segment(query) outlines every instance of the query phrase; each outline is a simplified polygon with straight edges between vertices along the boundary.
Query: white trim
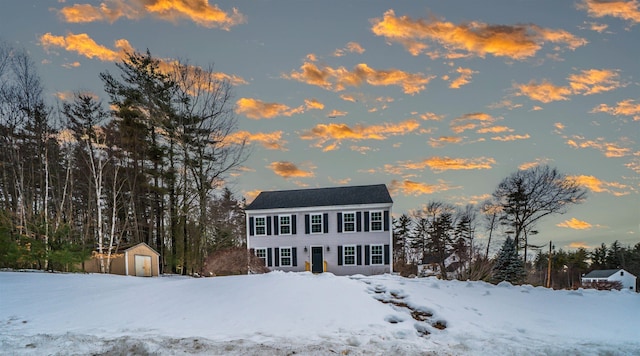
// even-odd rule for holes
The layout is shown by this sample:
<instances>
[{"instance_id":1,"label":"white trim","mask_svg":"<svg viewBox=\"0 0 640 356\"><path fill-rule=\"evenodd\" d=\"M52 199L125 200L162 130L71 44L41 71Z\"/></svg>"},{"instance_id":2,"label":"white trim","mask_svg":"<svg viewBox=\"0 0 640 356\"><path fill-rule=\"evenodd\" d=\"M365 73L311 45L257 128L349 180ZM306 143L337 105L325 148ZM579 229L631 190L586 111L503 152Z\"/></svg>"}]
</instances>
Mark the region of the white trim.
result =
<instances>
[{"instance_id":1,"label":"white trim","mask_svg":"<svg viewBox=\"0 0 640 356\"><path fill-rule=\"evenodd\" d=\"M292 213L290 214L286 214L278 215L276 216L278 223L278 235L292 235L292 225L293 227L292 218L293 214ZM281 227L283 226L280 219L282 217L288 217L289 219L289 224L285 225L289 227L289 233L282 233Z\"/></svg>"},{"instance_id":2,"label":"white trim","mask_svg":"<svg viewBox=\"0 0 640 356\"><path fill-rule=\"evenodd\" d=\"M259 216L254 216L254 225L253 223L254 232L253 230L254 236L267 236L267 216L265 215L261 215ZM259 219L262 218L264 219L264 234L258 234L257 231L258 224L257 223L257 219Z\"/></svg>"},{"instance_id":3,"label":"white trim","mask_svg":"<svg viewBox=\"0 0 640 356\"><path fill-rule=\"evenodd\" d=\"M380 232L384 231L384 211L382 210L372 210L370 211L369 212L369 232ZM379 219L380 225L380 229L378 230L374 230L373 227L373 218L372 220L373 213L380 213L380 221Z\"/></svg>"},{"instance_id":4,"label":"white trim","mask_svg":"<svg viewBox=\"0 0 640 356\"><path fill-rule=\"evenodd\" d=\"M279 249L279 266L277 267L293 267L293 248L290 246L286 246L282 247L278 247ZM283 265L282 260L282 255L283 249L289 249L290 254L288 258L289 258L290 262L288 265Z\"/></svg>"},{"instance_id":5,"label":"white trim","mask_svg":"<svg viewBox=\"0 0 640 356\"><path fill-rule=\"evenodd\" d=\"M125 259L125 275L129 276L128 255L128 251L125 251L124 255Z\"/></svg>"},{"instance_id":6,"label":"white trim","mask_svg":"<svg viewBox=\"0 0 640 356\"><path fill-rule=\"evenodd\" d=\"M321 213L310 213L309 216L309 234L323 234L324 232L324 213L320 212ZM314 232L313 229L313 224L314 226L313 220L313 216L320 216L320 231L318 232Z\"/></svg>"},{"instance_id":7,"label":"white trim","mask_svg":"<svg viewBox=\"0 0 640 356\"><path fill-rule=\"evenodd\" d=\"M345 233L353 233L357 232L357 212L355 211L344 211L340 213L342 214L342 232ZM353 230L349 231L346 230L346 222L345 215L348 214L353 214Z\"/></svg>"},{"instance_id":8,"label":"white trim","mask_svg":"<svg viewBox=\"0 0 640 356\"><path fill-rule=\"evenodd\" d=\"M357 266L357 245L353 244L348 244L350 245L343 245L342 260L342 265L345 266ZM346 261L346 248L348 247L352 247L353 249L353 264L347 264Z\"/></svg>"},{"instance_id":9,"label":"white trim","mask_svg":"<svg viewBox=\"0 0 640 356\"><path fill-rule=\"evenodd\" d=\"M272 209L264 209L246 210L246 214L252 216L260 215L264 214L269 215L283 213L290 213L292 212L305 213L321 211L325 212L338 211L353 211L376 210L390 210L393 204L394 203L378 203L374 204L364 204L342 205L319 206L303 207L280 208Z\"/></svg>"},{"instance_id":10,"label":"white trim","mask_svg":"<svg viewBox=\"0 0 640 356\"><path fill-rule=\"evenodd\" d=\"M369 264L374 266L383 265L384 265L384 244L372 244L370 245L369 246ZM373 247L375 246L379 246L381 250L379 255L381 258L381 263L373 263L373 258L374 256L373 251Z\"/></svg>"}]
</instances>

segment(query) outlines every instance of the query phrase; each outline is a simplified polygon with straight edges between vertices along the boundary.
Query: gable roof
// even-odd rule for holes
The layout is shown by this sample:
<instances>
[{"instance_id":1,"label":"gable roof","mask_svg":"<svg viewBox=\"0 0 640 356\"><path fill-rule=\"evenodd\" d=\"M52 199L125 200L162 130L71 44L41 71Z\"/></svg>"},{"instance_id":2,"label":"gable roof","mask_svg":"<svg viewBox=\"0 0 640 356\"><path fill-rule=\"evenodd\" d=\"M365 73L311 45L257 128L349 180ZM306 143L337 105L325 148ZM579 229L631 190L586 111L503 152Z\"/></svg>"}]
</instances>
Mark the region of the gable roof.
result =
<instances>
[{"instance_id":1,"label":"gable roof","mask_svg":"<svg viewBox=\"0 0 640 356\"><path fill-rule=\"evenodd\" d=\"M621 269L609 269L607 270L594 270L585 275L583 278L607 278L611 276L617 272L623 270Z\"/></svg>"},{"instance_id":2,"label":"gable roof","mask_svg":"<svg viewBox=\"0 0 640 356\"><path fill-rule=\"evenodd\" d=\"M251 204L250 203L244 210L255 210L285 208L314 207L387 203L393 203L385 184L379 184L377 185L350 186L323 188L293 190L271 191L265 191L260 193Z\"/></svg>"}]
</instances>

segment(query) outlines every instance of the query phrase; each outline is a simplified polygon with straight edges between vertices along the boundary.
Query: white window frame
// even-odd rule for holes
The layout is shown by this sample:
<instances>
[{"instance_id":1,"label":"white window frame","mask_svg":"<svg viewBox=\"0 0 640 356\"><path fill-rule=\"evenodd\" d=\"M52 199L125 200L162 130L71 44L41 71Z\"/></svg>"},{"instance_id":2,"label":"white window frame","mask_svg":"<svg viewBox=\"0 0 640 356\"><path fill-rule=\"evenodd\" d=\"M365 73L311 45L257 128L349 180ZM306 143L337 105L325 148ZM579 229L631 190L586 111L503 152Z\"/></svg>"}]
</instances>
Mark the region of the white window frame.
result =
<instances>
[{"instance_id":1,"label":"white window frame","mask_svg":"<svg viewBox=\"0 0 640 356\"><path fill-rule=\"evenodd\" d=\"M323 228L324 220L323 222L324 217L322 213L312 213L314 214L310 214L310 219L309 217L310 223L310 227L309 225L310 233L313 234L322 234L323 232ZM313 221L314 216L319 216L320 220L319 219L319 223L314 223ZM313 226L315 225L319 225L319 231L315 232L314 231Z\"/></svg>"},{"instance_id":2,"label":"white window frame","mask_svg":"<svg viewBox=\"0 0 640 356\"><path fill-rule=\"evenodd\" d=\"M255 252L256 257L263 259L264 261L265 266L267 266L267 248L255 248L254 252ZM259 251L264 253L264 257L259 256Z\"/></svg>"},{"instance_id":3,"label":"white window frame","mask_svg":"<svg viewBox=\"0 0 640 356\"><path fill-rule=\"evenodd\" d=\"M290 214L286 215L279 215L278 218L278 233L281 235L291 235L292 233L292 216L293 215ZM282 222L282 218L288 218L288 224L283 224ZM284 233L282 229L284 227L288 227L289 231L289 232Z\"/></svg>"},{"instance_id":4,"label":"white window frame","mask_svg":"<svg viewBox=\"0 0 640 356\"><path fill-rule=\"evenodd\" d=\"M292 267L293 258L292 253L293 253L292 248L293 247L280 247L279 250L279 263L280 267ZM287 258L289 259L289 263L288 264L284 264L283 262L283 258ZM288 250L289 254L289 256L283 256L284 250Z\"/></svg>"},{"instance_id":5,"label":"white window frame","mask_svg":"<svg viewBox=\"0 0 640 356\"><path fill-rule=\"evenodd\" d=\"M351 233L356 232L357 226L357 216L356 212L342 212L342 231L345 233ZM353 225L353 230L347 230L347 227L346 229L348 223ZM352 216L353 216L353 221L347 222L347 215Z\"/></svg>"},{"instance_id":6,"label":"white window frame","mask_svg":"<svg viewBox=\"0 0 640 356\"><path fill-rule=\"evenodd\" d=\"M375 232L383 231L384 229L384 215L383 211L370 211L369 216L370 231ZM380 214L380 219L378 220L374 220L373 218L374 214ZM374 229L374 223L378 223L379 221L380 225L379 229Z\"/></svg>"},{"instance_id":7,"label":"white window frame","mask_svg":"<svg viewBox=\"0 0 640 356\"><path fill-rule=\"evenodd\" d=\"M255 216L254 219L254 235L259 236L266 236L267 234L267 217L265 216ZM264 225L259 226L261 227L265 230L264 231L263 233L258 233L258 220L261 219L264 221Z\"/></svg>"},{"instance_id":8,"label":"white window frame","mask_svg":"<svg viewBox=\"0 0 640 356\"><path fill-rule=\"evenodd\" d=\"M383 265L384 263L384 246L381 244L377 244L375 245L370 245L370 265ZM374 247L379 247L381 252L374 254ZM378 257L379 256L380 258L380 263L374 263L374 257Z\"/></svg>"},{"instance_id":9,"label":"white window frame","mask_svg":"<svg viewBox=\"0 0 640 356\"><path fill-rule=\"evenodd\" d=\"M343 265L348 266L353 266L357 265L357 249L356 245L344 245L343 248ZM347 257L353 257L353 262L351 263L347 263ZM348 255L347 251L348 247L353 249L353 253Z\"/></svg>"}]
</instances>

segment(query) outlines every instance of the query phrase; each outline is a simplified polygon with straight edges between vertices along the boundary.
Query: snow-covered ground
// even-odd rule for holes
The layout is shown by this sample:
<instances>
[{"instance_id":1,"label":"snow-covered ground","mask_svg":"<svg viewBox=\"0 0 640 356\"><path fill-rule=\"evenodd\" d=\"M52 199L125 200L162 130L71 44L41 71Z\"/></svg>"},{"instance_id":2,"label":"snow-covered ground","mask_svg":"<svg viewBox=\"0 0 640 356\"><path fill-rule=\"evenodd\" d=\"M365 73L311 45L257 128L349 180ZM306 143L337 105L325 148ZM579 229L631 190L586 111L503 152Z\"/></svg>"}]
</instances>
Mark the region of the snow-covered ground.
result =
<instances>
[{"instance_id":1,"label":"snow-covered ground","mask_svg":"<svg viewBox=\"0 0 640 356\"><path fill-rule=\"evenodd\" d=\"M602 292L591 290L559 291L503 283L496 286L480 282L444 281L430 278L408 279L393 275L340 277L330 274L290 273L274 272L262 275L206 278L199 279L180 277L140 278L109 275L0 272L0 355L178 355L190 354L213 355L288 355L292 354L315 355L412 355L416 354L457 355L640 355L640 294L629 292Z\"/></svg>"}]
</instances>

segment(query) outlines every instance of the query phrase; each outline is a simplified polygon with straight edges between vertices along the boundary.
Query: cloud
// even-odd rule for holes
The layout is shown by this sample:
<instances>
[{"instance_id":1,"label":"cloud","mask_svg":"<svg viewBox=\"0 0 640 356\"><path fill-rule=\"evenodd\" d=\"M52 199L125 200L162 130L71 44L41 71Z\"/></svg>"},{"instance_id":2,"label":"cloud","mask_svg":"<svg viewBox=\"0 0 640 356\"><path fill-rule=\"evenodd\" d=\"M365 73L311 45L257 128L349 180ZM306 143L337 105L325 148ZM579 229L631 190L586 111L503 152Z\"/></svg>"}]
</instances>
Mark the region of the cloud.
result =
<instances>
[{"instance_id":1,"label":"cloud","mask_svg":"<svg viewBox=\"0 0 640 356\"><path fill-rule=\"evenodd\" d=\"M345 116L349 113L345 111L334 110L336 109L333 110L327 114L327 117L332 118L340 117Z\"/></svg>"},{"instance_id":2,"label":"cloud","mask_svg":"<svg viewBox=\"0 0 640 356\"><path fill-rule=\"evenodd\" d=\"M275 161L277 162L272 162L269 166L273 171L276 174L286 179L291 178L307 178L314 177L313 168L309 170L303 170L297 167L294 163L286 161Z\"/></svg>"},{"instance_id":3,"label":"cloud","mask_svg":"<svg viewBox=\"0 0 640 356\"><path fill-rule=\"evenodd\" d=\"M609 193L615 196L622 196L630 194L629 187L623 184L615 182L607 182L599 179L593 176L583 175L579 175L577 176L570 176L567 178L572 180L578 184L585 187L594 192L599 193Z\"/></svg>"},{"instance_id":4,"label":"cloud","mask_svg":"<svg viewBox=\"0 0 640 356\"><path fill-rule=\"evenodd\" d=\"M337 179L331 178L333 177L328 177L328 179L331 183L335 184L344 185L349 184L351 180L351 178Z\"/></svg>"},{"instance_id":5,"label":"cloud","mask_svg":"<svg viewBox=\"0 0 640 356\"><path fill-rule=\"evenodd\" d=\"M446 144L455 144L460 143L463 141L463 137L457 136L442 136L438 138L430 138L429 141L429 145L432 147L437 148L442 147Z\"/></svg>"},{"instance_id":6,"label":"cloud","mask_svg":"<svg viewBox=\"0 0 640 356\"><path fill-rule=\"evenodd\" d=\"M427 167L436 172L441 172L449 170L468 170L491 169L496 162L493 158L482 157L469 159L461 158L438 157L434 156L418 162L406 161L398 162L396 166L390 165L385 165L385 170L390 173L397 174L409 170L422 170Z\"/></svg>"},{"instance_id":7,"label":"cloud","mask_svg":"<svg viewBox=\"0 0 640 356\"><path fill-rule=\"evenodd\" d=\"M421 73L410 73L395 69L381 70L374 69L363 63L358 64L350 71L344 67L332 68L328 66L318 66L312 62L306 62L300 67L300 71L292 71L291 73L282 75L283 78L296 80L311 85L315 85L325 89L338 92L343 90L347 87L359 87L364 83L374 86L386 86L393 85L402 87L404 93L413 95L422 91L434 76L427 76Z\"/></svg>"},{"instance_id":8,"label":"cloud","mask_svg":"<svg viewBox=\"0 0 640 356\"><path fill-rule=\"evenodd\" d=\"M236 103L236 111L238 114L242 114L251 119L261 119L265 118L269 119L280 116L285 116L289 117L295 114L299 114L304 112L304 107L302 106L295 108L291 108L285 104L264 102L258 99L246 98L240 98Z\"/></svg>"},{"instance_id":9,"label":"cloud","mask_svg":"<svg viewBox=\"0 0 640 356\"><path fill-rule=\"evenodd\" d=\"M478 129L476 132L479 133L496 133L509 132L513 132L514 130L506 126L489 126L491 127L486 127Z\"/></svg>"},{"instance_id":10,"label":"cloud","mask_svg":"<svg viewBox=\"0 0 640 356\"><path fill-rule=\"evenodd\" d=\"M344 48L338 49L334 52L333 56L339 57L344 56L346 52L353 53L361 54L365 52L365 49L359 44L355 42L348 42L346 46Z\"/></svg>"},{"instance_id":11,"label":"cloud","mask_svg":"<svg viewBox=\"0 0 640 356\"><path fill-rule=\"evenodd\" d=\"M479 127L486 127L492 125L497 119L488 114L480 112L474 113L469 113L454 119L450 122L450 127L453 132L457 134L461 133L467 130L473 130Z\"/></svg>"},{"instance_id":12,"label":"cloud","mask_svg":"<svg viewBox=\"0 0 640 356\"><path fill-rule=\"evenodd\" d=\"M422 120L431 121L440 121L446 116L444 115L438 115L434 113L430 112L426 112L424 113L419 115L419 116Z\"/></svg>"},{"instance_id":13,"label":"cloud","mask_svg":"<svg viewBox=\"0 0 640 356\"><path fill-rule=\"evenodd\" d=\"M564 30L556 30L543 28L532 24L506 25L493 25L475 21L467 23L457 24L439 20L434 17L415 20L407 16L396 16L394 10L389 10L384 13L382 18L372 19L372 32L376 35L384 37L387 41L400 43L413 55L418 55L429 48L429 44L433 43L441 45L445 52L443 56L450 58L457 58L467 56L473 56L484 57L490 55L497 57L505 57L517 60L523 60L534 56L542 47L546 43L553 43L560 47L561 45L572 50L586 44L586 40L575 36ZM441 56L436 50L429 53L432 58Z\"/></svg>"},{"instance_id":14,"label":"cloud","mask_svg":"<svg viewBox=\"0 0 640 356\"><path fill-rule=\"evenodd\" d=\"M114 45L118 50L113 50L98 44L85 33L77 34L70 33L66 36L55 36L50 33L46 33L40 37L40 43L47 51L53 47L59 47L69 51L78 53L78 54L91 59L96 58L103 61L117 61L125 57L125 51L133 53L133 49L127 40L123 39L116 40Z\"/></svg>"},{"instance_id":15,"label":"cloud","mask_svg":"<svg viewBox=\"0 0 640 356\"><path fill-rule=\"evenodd\" d=\"M310 99L305 99L305 107L310 110L313 109L321 110L324 109L324 104L314 98Z\"/></svg>"},{"instance_id":16,"label":"cloud","mask_svg":"<svg viewBox=\"0 0 640 356\"><path fill-rule=\"evenodd\" d=\"M148 15L164 20L176 23L181 20L188 19L201 26L208 28L219 28L227 30L236 25L246 22L245 17L234 7L231 12L225 12L216 5L210 5L207 0L132 0L128 1L120 0L106 0L97 7L87 4L77 4L63 8L58 12L64 21L72 23L84 23L100 21L106 21L112 23L123 17L132 20L136 20Z\"/></svg>"},{"instance_id":17,"label":"cloud","mask_svg":"<svg viewBox=\"0 0 640 356\"><path fill-rule=\"evenodd\" d=\"M478 72L467 68L457 67L456 72L461 75L460 76L450 82L452 83L449 84L449 88L457 89L469 83L470 83L473 74L478 73Z\"/></svg>"},{"instance_id":18,"label":"cloud","mask_svg":"<svg viewBox=\"0 0 640 356\"><path fill-rule=\"evenodd\" d=\"M595 113L600 112L607 113L614 116L632 116L634 121L640 121L640 103L635 103L634 99L627 99L617 103L616 106L609 106L605 104L601 104L590 111L590 113Z\"/></svg>"},{"instance_id":19,"label":"cloud","mask_svg":"<svg viewBox=\"0 0 640 356\"><path fill-rule=\"evenodd\" d=\"M500 136L492 137L491 139L495 141L504 141L502 142L510 141L514 141L518 140L529 139L531 135L527 134L523 134L525 135L512 135Z\"/></svg>"},{"instance_id":20,"label":"cloud","mask_svg":"<svg viewBox=\"0 0 640 356\"><path fill-rule=\"evenodd\" d=\"M344 123L318 124L313 128L302 133L299 137L304 140L316 140L315 147L323 147L323 151L329 151L337 149L340 143L344 140L356 141L365 140L384 140L391 136L402 135L415 131L420 125L416 120L407 120L399 123L389 123L367 126L358 124L352 127ZM328 141L334 141L326 147L325 145Z\"/></svg>"},{"instance_id":21,"label":"cloud","mask_svg":"<svg viewBox=\"0 0 640 356\"><path fill-rule=\"evenodd\" d=\"M593 227L590 223L574 218L572 218L556 225L556 226L561 227L569 228L579 230L589 230Z\"/></svg>"},{"instance_id":22,"label":"cloud","mask_svg":"<svg viewBox=\"0 0 640 356\"><path fill-rule=\"evenodd\" d=\"M516 91L515 96L525 96L532 100L548 103L554 101L569 100L569 96L574 95L590 95L613 90L623 86L618 79L619 76L618 71L607 69L588 69L576 74L572 74L567 78L568 82L568 86L558 86L545 79L538 84L534 79L527 84L513 84Z\"/></svg>"},{"instance_id":23,"label":"cloud","mask_svg":"<svg viewBox=\"0 0 640 356\"><path fill-rule=\"evenodd\" d=\"M401 193L404 195L410 195L417 196L425 194L432 194L438 192L450 190L460 188L458 187L453 187L449 184L445 182L440 180L437 184L429 184L417 182L409 180L405 180L401 181L393 180L390 185L390 190L391 194L395 195Z\"/></svg>"},{"instance_id":24,"label":"cloud","mask_svg":"<svg viewBox=\"0 0 640 356\"><path fill-rule=\"evenodd\" d=\"M285 151L289 150L284 145L288 142L282 138L283 131L276 131L269 133L251 133L247 131L237 131L225 137L227 142L234 144L239 144L243 142L252 143L257 143L261 145L265 148L271 150L276 150Z\"/></svg>"},{"instance_id":25,"label":"cloud","mask_svg":"<svg viewBox=\"0 0 640 356\"><path fill-rule=\"evenodd\" d=\"M582 248L585 249L589 249L592 247L584 242L572 242L567 246L570 248L578 249Z\"/></svg>"},{"instance_id":26,"label":"cloud","mask_svg":"<svg viewBox=\"0 0 640 356\"><path fill-rule=\"evenodd\" d=\"M598 150L602 152L606 157L611 158L615 158L624 157L632 154L632 150L630 148L622 147L617 143L610 142L606 142L603 138L598 138L594 140L587 140L580 136L573 136L572 138L568 138L566 142L570 146L576 148L593 148Z\"/></svg>"},{"instance_id":27,"label":"cloud","mask_svg":"<svg viewBox=\"0 0 640 356\"><path fill-rule=\"evenodd\" d=\"M552 160L548 158L539 158L535 160L536 161L523 163L518 167L519 169L520 170L526 170L542 165L547 164Z\"/></svg>"},{"instance_id":28,"label":"cloud","mask_svg":"<svg viewBox=\"0 0 640 356\"><path fill-rule=\"evenodd\" d=\"M636 23L640 23L640 3L636 0L625 1L619 0L620 1L586 0L581 1L583 2L577 4L577 9L586 10L589 16L599 18L609 16L625 20Z\"/></svg>"}]
</instances>

